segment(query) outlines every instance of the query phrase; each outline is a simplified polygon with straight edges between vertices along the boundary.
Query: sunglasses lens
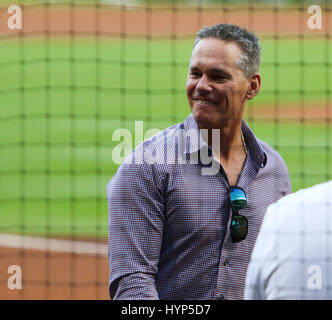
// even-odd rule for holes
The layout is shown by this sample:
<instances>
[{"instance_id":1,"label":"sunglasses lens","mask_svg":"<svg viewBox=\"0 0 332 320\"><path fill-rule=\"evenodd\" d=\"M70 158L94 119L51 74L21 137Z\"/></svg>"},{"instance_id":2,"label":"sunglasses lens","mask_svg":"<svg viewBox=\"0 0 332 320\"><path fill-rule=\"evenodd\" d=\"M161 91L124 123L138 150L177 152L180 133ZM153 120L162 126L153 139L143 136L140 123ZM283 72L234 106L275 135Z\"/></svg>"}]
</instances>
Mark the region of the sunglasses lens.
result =
<instances>
[{"instance_id":1,"label":"sunglasses lens","mask_svg":"<svg viewBox=\"0 0 332 320\"><path fill-rule=\"evenodd\" d=\"M247 202L245 193L242 189L236 188L231 188L230 195L231 203L234 210L236 210L236 211L244 208Z\"/></svg>"},{"instance_id":2,"label":"sunglasses lens","mask_svg":"<svg viewBox=\"0 0 332 320\"><path fill-rule=\"evenodd\" d=\"M239 215L234 215L232 218L231 233L232 241L234 242L238 242L243 240L246 238L248 230L248 221L246 217Z\"/></svg>"}]
</instances>

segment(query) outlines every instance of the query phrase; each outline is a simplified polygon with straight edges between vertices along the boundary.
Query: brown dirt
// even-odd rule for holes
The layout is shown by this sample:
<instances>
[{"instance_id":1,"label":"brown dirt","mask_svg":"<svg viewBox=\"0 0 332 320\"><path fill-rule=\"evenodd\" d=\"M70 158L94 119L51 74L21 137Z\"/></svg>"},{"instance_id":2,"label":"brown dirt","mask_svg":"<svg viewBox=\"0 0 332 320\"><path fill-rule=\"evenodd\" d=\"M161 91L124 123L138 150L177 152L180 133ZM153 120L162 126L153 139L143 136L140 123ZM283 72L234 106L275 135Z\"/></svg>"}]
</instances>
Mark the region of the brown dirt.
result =
<instances>
[{"instance_id":1,"label":"brown dirt","mask_svg":"<svg viewBox=\"0 0 332 320\"><path fill-rule=\"evenodd\" d=\"M306 26L306 20L309 15L305 12L288 12L284 10L277 13L257 11L251 13L245 10L237 11L231 11L227 13L204 10L193 10L173 12L169 10L154 10L150 12L130 10L121 12L117 10L106 9L96 10L78 9L74 11L63 8L54 8L46 10L35 7L31 8L27 7L23 9L23 31L12 31L7 29L7 20L9 16L6 8L0 9L0 36L7 36L43 34L56 35L92 35L98 32L110 36L119 36L123 31L128 36L138 35L143 37L147 34L156 35L194 35L201 26L224 22L238 24L255 31L259 34L271 34L276 33L280 35L301 33L317 36L332 32L332 22L328 25L327 20L332 21L332 13L324 13L323 30L309 30ZM108 279L108 269L106 257L26 250L0 247L0 299L108 299L107 285ZM277 115L272 107L256 108L246 111L246 115L265 118L275 118L276 114L279 118L298 118L304 114L309 119L332 117L323 106L308 105L305 109L293 106L280 108ZM8 290L7 281L9 276L7 271L9 265L20 265L23 272L23 290Z\"/></svg>"},{"instance_id":2,"label":"brown dirt","mask_svg":"<svg viewBox=\"0 0 332 320\"><path fill-rule=\"evenodd\" d=\"M222 10L221 6L214 10L203 8L201 10L184 8L174 12L170 9L159 10L155 9L150 11L133 9L120 11L106 6L100 9L79 7L74 10L55 6L49 10L36 6L23 8L23 29L20 34L44 34L55 35L59 34L64 35L83 35L100 33L112 36L123 34L128 36L137 35L143 36L147 34L156 35L169 35L173 34L182 35L194 35L202 26L218 23L233 23L250 29L260 34L275 34L279 35L292 34L306 34L316 36L332 33L332 11L323 11L322 30L310 30L307 26L307 21L310 16L305 10L281 8L277 12L272 9L255 7L251 12L245 7L236 9L231 7L227 12ZM3 6L0 10L0 35L14 35L21 31L8 30L7 21L10 16L7 12L7 8Z\"/></svg>"},{"instance_id":3,"label":"brown dirt","mask_svg":"<svg viewBox=\"0 0 332 320\"><path fill-rule=\"evenodd\" d=\"M26 250L0 247L0 299L60 299L65 300L82 299L87 300L94 299L109 299L107 286L108 278L108 270L107 259L103 256L94 256L79 254L58 253L33 250ZM19 265L22 270L22 289L9 289L7 283L11 274L8 274L8 267L12 265Z\"/></svg>"}]
</instances>

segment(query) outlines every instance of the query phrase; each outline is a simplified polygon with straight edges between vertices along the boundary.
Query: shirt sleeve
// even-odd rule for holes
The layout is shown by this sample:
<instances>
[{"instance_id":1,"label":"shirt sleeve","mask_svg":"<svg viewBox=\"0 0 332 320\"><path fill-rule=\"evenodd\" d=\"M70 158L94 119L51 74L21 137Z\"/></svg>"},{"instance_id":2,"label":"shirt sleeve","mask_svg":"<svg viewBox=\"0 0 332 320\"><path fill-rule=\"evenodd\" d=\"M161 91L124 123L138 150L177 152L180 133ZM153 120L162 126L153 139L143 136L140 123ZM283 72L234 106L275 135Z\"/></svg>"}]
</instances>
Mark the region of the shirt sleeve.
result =
<instances>
[{"instance_id":1,"label":"shirt sleeve","mask_svg":"<svg viewBox=\"0 0 332 320\"><path fill-rule=\"evenodd\" d=\"M159 299L155 283L155 276L158 270L158 265L164 225L164 204L162 192L158 178L151 165L143 164L122 164L110 182L107 189L109 213L109 227L108 256L110 272L109 292L111 299L124 299L129 300L140 299Z\"/></svg>"}]
</instances>

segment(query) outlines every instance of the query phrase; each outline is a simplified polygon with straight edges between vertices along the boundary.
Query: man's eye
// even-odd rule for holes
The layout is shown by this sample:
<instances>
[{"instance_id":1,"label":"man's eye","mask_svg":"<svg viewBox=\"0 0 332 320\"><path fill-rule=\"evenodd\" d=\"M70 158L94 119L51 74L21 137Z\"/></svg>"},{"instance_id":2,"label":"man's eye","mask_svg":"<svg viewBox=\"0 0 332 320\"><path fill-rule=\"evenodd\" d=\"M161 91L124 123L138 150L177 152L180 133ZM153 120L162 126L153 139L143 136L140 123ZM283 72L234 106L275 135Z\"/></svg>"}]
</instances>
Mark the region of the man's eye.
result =
<instances>
[{"instance_id":1,"label":"man's eye","mask_svg":"<svg viewBox=\"0 0 332 320\"><path fill-rule=\"evenodd\" d=\"M217 75L213 76L211 76L211 79L215 81L226 81L227 79L225 76Z\"/></svg>"},{"instance_id":2,"label":"man's eye","mask_svg":"<svg viewBox=\"0 0 332 320\"><path fill-rule=\"evenodd\" d=\"M192 72L189 74L193 77L200 77L201 76L200 73L196 72Z\"/></svg>"}]
</instances>

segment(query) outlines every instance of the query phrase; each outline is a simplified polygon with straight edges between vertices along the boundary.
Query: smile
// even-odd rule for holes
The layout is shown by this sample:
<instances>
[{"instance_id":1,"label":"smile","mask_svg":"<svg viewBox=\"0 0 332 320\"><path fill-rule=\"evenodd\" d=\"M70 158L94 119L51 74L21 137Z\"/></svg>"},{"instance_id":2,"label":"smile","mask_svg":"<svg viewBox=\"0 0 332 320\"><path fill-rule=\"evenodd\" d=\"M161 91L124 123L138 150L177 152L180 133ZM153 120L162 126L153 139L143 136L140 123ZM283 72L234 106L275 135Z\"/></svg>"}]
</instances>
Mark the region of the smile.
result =
<instances>
[{"instance_id":1,"label":"smile","mask_svg":"<svg viewBox=\"0 0 332 320\"><path fill-rule=\"evenodd\" d=\"M193 100L200 104L205 105L216 105L216 102L215 101L207 100L197 99L195 99Z\"/></svg>"}]
</instances>

